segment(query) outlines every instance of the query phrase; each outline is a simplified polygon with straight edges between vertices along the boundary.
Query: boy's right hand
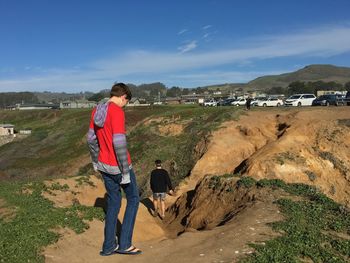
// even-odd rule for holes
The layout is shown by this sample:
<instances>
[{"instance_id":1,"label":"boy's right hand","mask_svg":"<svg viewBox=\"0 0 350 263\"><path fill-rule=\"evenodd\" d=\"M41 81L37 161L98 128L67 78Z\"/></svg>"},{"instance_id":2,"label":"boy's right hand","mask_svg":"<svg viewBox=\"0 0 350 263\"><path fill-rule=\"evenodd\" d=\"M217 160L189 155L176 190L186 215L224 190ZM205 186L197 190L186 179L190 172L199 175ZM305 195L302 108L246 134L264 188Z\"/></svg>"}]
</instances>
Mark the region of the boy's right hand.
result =
<instances>
[{"instance_id":1,"label":"boy's right hand","mask_svg":"<svg viewBox=\"0 0 350 263\"><path fill-rule=\"evenodd\" d=\"M93 163L93 170L96 172L98 172L97 165L97 163Z\"/></svg>"}]
</instances>

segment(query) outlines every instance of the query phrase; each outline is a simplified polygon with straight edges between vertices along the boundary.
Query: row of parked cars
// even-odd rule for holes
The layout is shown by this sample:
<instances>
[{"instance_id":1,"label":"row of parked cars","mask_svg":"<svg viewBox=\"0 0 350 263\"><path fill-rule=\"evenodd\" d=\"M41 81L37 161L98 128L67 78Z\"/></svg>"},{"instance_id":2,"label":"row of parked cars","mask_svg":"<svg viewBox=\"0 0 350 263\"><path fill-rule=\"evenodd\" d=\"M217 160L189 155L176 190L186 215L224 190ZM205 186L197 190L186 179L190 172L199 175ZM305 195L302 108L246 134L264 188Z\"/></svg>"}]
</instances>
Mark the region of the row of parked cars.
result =
<instances>
[{"instance_id":1,"label":"row of parked cars","mask_svg":"<svg viewBox=\"0 0 350 263\"><path fill-rule=\"evenodd\" d=\"M313 94L295 94L284 100L276 97L258 97L251 100L251 106L270 107L278 107L283 105L286 106L299 106L297 107L306 106L326 106L333 105L337 106L342 105L350 105L350 90L345 96L340 94L327 94L317 97ZM224 100L216 101L213 99L206 100L204 103L204 106L244 106L247 102L247 98L235 99L229 98Z\"/></svg>"}]
</instances>

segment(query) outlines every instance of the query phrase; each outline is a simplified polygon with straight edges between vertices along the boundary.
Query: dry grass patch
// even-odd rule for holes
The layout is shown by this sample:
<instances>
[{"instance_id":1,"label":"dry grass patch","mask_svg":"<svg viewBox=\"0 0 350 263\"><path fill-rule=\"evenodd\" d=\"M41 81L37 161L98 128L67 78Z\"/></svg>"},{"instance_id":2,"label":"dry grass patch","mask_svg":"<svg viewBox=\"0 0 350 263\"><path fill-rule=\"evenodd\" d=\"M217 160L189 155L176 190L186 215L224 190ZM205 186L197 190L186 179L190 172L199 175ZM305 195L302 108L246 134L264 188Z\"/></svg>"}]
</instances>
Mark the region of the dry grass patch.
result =
<instances>
[{"instance_id":1,"label":"dry grass patch","mask_svg":"<svg viewBox=\"0 0 350 263\"><path fill-rule=\"evenodd\" d=\"M4 200L0 198L0 219L4 220L4 222L8 222L15 217L15 209L8 207L5 201L6 200Z\"/></svg>"}]
</instances>

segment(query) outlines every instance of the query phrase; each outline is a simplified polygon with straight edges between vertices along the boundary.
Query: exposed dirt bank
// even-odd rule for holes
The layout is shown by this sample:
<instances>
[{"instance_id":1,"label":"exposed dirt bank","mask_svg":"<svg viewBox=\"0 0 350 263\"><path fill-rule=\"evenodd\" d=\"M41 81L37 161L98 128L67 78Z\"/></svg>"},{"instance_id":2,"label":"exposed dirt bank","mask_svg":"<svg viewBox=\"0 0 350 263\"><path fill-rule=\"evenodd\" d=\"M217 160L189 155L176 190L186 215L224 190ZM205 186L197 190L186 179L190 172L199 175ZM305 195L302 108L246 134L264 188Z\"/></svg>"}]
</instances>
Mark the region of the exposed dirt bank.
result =
<instances>
[{"instance_id":1,"label":"exposed dirt bank","mask_svg":"<svg viewBox=\"0 0 350 263\"><path fill-rule=\"evenodd\" d=\"M302 183L314 185L331 198L348 206L350 199L350 107L329 107L323 108L290 109L283 111L277 109L266 111L253 111L241 117L239 121L235 121L224 123L221 129L214 132L207 151L197 163L188 179L183 182L179 188L179 194L193 190L199 179L207 175L220 175L228 173L244 174L258 179L267 178L278 178L290 183Z\"/></svg>"}]
</instances>

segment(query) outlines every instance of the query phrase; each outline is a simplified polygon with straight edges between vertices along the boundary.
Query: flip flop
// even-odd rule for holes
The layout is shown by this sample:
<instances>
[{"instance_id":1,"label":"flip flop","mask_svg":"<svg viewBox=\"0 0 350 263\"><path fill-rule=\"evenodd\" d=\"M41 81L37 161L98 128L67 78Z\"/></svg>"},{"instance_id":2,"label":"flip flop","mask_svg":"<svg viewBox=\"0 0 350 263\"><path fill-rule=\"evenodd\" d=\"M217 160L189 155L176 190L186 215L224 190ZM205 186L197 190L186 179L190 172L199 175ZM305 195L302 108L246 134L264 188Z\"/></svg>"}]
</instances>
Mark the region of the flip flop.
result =
<instances>
[{"instance_id":1,"label":"flip flop","mask_svg":"<svg viewBox=\"0 0 350 263\"><path fill-rule=\"evenodd\" d=\"M108 256L116 254L118 250L118 245L115 249L110 252L106 252L100 251L100 255L103 256Z\"/></svg>"},{"instance_id":2,"label":"flip flop","mask_svg":"<svg viewBox=\"0 0 350 263\"><path fill-rule=\"evenodd\" d=\"M142 253L143 252L139 249L133 246L132 245L129 249L125 250L118 250L115 252L119 254L132 255L137 255Z\"/></svg>"}]
</instances>

